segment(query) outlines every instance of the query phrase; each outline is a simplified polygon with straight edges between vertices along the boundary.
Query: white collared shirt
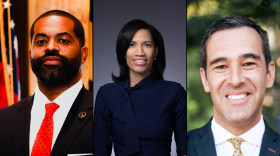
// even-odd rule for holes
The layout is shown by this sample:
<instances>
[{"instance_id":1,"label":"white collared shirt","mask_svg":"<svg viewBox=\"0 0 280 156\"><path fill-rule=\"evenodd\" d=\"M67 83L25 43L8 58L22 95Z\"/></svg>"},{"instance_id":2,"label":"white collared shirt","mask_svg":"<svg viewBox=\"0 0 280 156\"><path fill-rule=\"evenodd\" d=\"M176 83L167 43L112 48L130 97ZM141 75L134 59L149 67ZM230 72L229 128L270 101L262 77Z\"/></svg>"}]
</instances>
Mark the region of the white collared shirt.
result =
<instances>
[{"instance_id":1,"label":"white collared shirt","mask_svg":"<svg viewBox=\"0 0 280 156\"><path fill-rule=\"evenodd\" d=\"M32 148L38 132L40 128L42 122L45 115L45 104L53 102L59 105L60 106L53 115L54 127L53 135L52 148L57 138L60 131L69 111L77 96L83 86L82 82L80 79L76 84L69 88L61 94L53 101L49 101L49 100L40 90L37 85L35 90L35 94L33 104L31 111L30 131L29 144L29 154L31 155Z\"/></svg>"},{"instance_id":2,"label":"white collared shirt","mask_svg":"<svg viewBox=\"0 0 280 156\"><path fill-rule=\"evenodd\" d=\"M213 119L211 123L211 128L213 133L217 156L231 156L233 155L234 147L227 139L229 139L233 137L237 137L245 139L246 141L241 143L241 150L244 156L259 156L260 149L263 136L265 129L264 120L262 114L259 122L252 128L250 130L239 136L236 136L229 132L217 123L216 122L214 118Z\"/></svg>"}]
</instances>

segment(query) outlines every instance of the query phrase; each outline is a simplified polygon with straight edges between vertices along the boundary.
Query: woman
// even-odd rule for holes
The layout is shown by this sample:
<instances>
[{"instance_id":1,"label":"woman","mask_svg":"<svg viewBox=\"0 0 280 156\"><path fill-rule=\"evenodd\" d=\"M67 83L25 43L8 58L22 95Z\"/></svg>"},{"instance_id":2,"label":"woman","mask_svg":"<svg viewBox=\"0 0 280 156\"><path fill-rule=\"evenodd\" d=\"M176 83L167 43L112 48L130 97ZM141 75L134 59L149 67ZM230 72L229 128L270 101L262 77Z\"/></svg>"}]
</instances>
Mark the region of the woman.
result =
<instances>
[{"instance_id":1,"label":"woman","mask_svg":"<svg viewBox=\"0 0 280 156\"><path fill-rule=\"evenodd\" d=\"M114 83L107 84L101 87L96 98L94 120L94 155L101 156L108 156L111 154L112 144L113 142L116 156L126 156L130 155L137 156L153 156L158 155L163 156L170 155L171 149L171 141L172 133L174 130L178 156L186 155L186 92L180 84L173 82L163 80L163 74L165 67L165 52L163 39L160 33L152 26L141 20L132 20L125 25L121 30L118 36L117 43L117 58L120 69L120 76L111 75Z\"/></svg>"}]
</instances>

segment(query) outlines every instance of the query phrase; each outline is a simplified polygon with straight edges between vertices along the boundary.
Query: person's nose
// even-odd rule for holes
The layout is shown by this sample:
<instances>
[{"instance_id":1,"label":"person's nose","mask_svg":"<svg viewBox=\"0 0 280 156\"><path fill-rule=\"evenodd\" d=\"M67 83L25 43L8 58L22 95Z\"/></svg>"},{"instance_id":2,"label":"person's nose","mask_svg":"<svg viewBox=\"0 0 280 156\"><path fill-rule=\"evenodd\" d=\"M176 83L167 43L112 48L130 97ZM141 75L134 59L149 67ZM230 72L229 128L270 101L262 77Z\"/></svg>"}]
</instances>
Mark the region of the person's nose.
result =
<instances>
[{"instance_id":1,"label":"person's nose","mask_svg":"<svg viewBox=\"0 0 280 156\"><path fill-rule=\"evenodd\" d=\"M55 40L54 39L50 39L45 48L45 52L54 51L55 51L59 52L59 48Z\"/></svg>"},{"instance_id":2,"label":"person's nose","mask_svg":"<svg viewBox=\"0 0 280 156\"><path fill-rule=\"evenodd\" d=\"M144 50L142 46L137 46L135 53L136 56L144 56L145 54Z\"/></svg>"},{"instance_id":3,"label":"person's nose","mask_svg":"<svg viewBox=\"0 0 280 156\"><path fill-rule=\"evenodd\" d=\"M241 67L236 66L234 67L230 67L227 79L228 84L234 87L238 87L239 86L245 82L245 78L243 73Z\"/></svg>"}]
</instances>

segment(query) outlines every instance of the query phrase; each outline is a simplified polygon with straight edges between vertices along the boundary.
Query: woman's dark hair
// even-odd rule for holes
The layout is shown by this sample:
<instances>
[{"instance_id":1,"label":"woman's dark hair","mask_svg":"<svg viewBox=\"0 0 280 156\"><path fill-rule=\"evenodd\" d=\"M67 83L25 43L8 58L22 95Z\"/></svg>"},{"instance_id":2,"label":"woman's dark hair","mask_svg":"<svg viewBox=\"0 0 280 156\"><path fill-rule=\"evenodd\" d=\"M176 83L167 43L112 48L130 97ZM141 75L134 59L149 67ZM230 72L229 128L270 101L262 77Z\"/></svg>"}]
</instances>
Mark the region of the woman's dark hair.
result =
<instances>
[{"instance_id":1,"label":"woman's dark hair","mask_svg":"<svg viewBox=\"0 0 280 156\"><path fill-rule=\"evenodd\" d=\"M150 34L154 42L156 48L157 46L158 48L158 53L156 57L156 61L153 61L152 74L152 76L156 79L163 79L163 75L165 68L166 63L165 58L165 53L164 42L162 36L158 30L156 28L142 20L138 19L135 19L125 24L121 30L118 35L117 42L116 50L118 65L119 63L120 73L119 77L115 76L112 71L112 77L113 81L122 81L126 79L129 74L129 68L127 64L125 56L128 49L130 45L130 43L134 35L139 29L143 29L147 30Z\"/></svg>"}]
</instances>

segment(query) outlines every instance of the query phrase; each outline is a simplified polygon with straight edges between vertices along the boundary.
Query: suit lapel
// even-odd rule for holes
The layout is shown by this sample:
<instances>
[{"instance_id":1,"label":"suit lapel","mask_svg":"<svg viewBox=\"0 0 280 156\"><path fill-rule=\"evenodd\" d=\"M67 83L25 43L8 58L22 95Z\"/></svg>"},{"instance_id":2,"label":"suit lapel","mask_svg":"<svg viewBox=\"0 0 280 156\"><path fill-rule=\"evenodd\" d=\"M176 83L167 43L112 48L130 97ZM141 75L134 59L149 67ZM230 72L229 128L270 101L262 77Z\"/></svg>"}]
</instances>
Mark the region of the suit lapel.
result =
<instances>
[{"instance_id":1,"label":"suit lapel","mask_svg":"<svg viewBox=\"0 0 280 156\"><path fill-rule=\"evenodd\" d=\"M24 103L17 108L19 109L17 109L13 119L13 125L11 131L13 131L12 134L13 145L14 153L17 156L29 156L29 140L30 120L30 114L33 102L34 95L30 97L26 103Z\"/></svg>"},{"instance_id":2,"label":"suit lapel","mask_svg":"<svg viewBox=\"0 0 280 156\"><path fill-rule=\"evenodd\" d=\"M259 156L279 156L280 154L280 139L279 137L280 135L272 130L267 124L265 120L264 119L265 126L265 130L262 141L260 152Z\"/></svg>"},{"instance_id":3,"label":"suit lapel","mask_svg":"<svg viewBox=\"0 0 280 156\"><path fill-rule=\"evenodd\" d=\"M211 128L211 122L213 118L211 118L209 122L200 129L198 133L199 136L197 140L195 141L194 145L198 156L206 156L204 155L212 156L216 156L216 152L214 140L213 135Z\"/></svg>"},{"instance_id":4,"label":"suit lapel","mask_svg":"<svg viewBox=\"0 0 280 156\"><path fill-rule=\"evenodd\" d=\"M200 129L198 133L199 137L198 138L195 142L194 144L197 154L197 156L203 156L206 154L210 156L216 156L216 152L214 142L214 140L211 128L211 123L212 119L210 119L210 120L205 126ZM260 152L259 156L279 156L280 154L280 135L272 130L267 124L265 120L264 119L265 126L265 130L262 141Z\"/></svg>"},{"instance_id":5,"label":"suit lapel","mask_svg":"<svg viewBox=\"0 0 280 156\"><path fill-rule=\"evenodd\" d=\"M88 121L88 120L92 118L93 114L92 107L93 107L92 98L88 98L85 94L87 89L83 88L82 88L72 106L69 112L60 132L51 152L51 156L60 155L67 155L68 152L76 138L79 134ZM82 112L86 112L86 116L83 118L79 118L78 115Z\"/></svg>"}]
</instances>

